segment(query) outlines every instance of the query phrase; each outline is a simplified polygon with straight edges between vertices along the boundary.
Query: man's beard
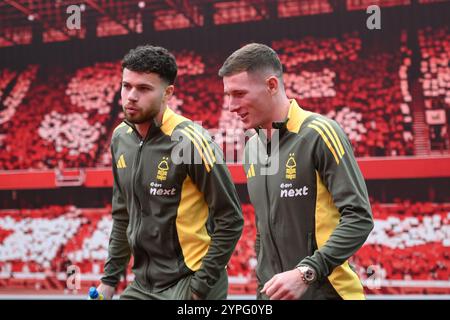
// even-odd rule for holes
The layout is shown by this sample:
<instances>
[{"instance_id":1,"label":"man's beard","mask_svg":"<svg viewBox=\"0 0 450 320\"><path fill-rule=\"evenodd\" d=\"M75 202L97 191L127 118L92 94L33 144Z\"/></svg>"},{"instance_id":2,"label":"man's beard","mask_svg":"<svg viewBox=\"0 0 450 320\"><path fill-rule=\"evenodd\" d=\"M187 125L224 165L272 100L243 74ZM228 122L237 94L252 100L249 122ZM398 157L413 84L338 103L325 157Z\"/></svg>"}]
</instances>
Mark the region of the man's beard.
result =
<instances>
[{"instance_id":1,"label":"man's beard","mask_svg":"<svg viewBox=\"0 0 450 320\"><path fill-rule=\"evenodd\" d=\"M128 115L126 110L127 109L123 108L124 114L127 121L134 124L140 124L148 122L152 120L158 113L158 111L152 108L151 110L147 111L147 113L143 113L143 109L139 109L138 113L134 115Z\"/></svg>"}]
</instances>

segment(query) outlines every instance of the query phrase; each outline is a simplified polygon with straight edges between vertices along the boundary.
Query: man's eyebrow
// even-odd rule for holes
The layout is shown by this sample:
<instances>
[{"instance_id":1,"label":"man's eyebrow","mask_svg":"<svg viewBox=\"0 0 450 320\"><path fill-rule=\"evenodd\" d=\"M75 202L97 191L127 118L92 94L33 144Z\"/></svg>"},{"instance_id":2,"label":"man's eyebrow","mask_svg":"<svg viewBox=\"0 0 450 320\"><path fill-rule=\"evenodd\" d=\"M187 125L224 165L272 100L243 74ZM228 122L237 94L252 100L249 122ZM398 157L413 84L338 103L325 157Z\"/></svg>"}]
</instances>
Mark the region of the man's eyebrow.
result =
<instances>
[{"instance_id":1,"label":"man's eyebrow","mask_svg":"<svg viewBox=\"0 0 450 320\"><path fill-rule=\"evenodd\" d=\"M230 93L244 93L248 92L247 90L243 89L233 89L235 90L230 90Z\"/></svg>"},{"instance_id":2,"label":"man's eyebrow","mask_svg":"<svg viewBox=\"0 0 450 320\"><path fill-rule=\"evenodd\" d=\"M152 84L148 83L138 83L134 85L137 87L148 87L153 88L154 86ZM127 84L131 85L132 84L124 80L122 80L122 84Z\"/></svg>"}]
</instances>

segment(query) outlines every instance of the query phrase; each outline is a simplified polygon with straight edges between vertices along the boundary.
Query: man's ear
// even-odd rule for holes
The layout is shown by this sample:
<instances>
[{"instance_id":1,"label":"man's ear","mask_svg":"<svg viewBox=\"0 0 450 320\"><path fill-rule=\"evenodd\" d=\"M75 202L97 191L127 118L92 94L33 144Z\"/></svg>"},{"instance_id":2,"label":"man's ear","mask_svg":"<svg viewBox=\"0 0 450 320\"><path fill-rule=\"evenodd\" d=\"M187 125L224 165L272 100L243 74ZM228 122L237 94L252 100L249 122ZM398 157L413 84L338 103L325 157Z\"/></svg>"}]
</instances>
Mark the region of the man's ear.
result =
<instances>
[{"instance_id":1,"label":"man's ear","mask_svg":"<svg viewBox=\"0 0 450 320\"><path fill-rule=\"evenodd\" d=\"M164 94L164 98L166 102L170 100L173 94L174 90L174 85L170 85L166 87Z\"/></svg>"},{"instance_id":2,"label":"man's ear","mask_svg":"<svg viewBox=\"0 0 450 320\"><path fill-rule=\"evenodd\" d=\"M279 88L279 81L277 77L275 76L270 76L270 77L266 79L266 82L267 88L270 94L273 95L278 92Z\"/></svg>"}]
</instances>

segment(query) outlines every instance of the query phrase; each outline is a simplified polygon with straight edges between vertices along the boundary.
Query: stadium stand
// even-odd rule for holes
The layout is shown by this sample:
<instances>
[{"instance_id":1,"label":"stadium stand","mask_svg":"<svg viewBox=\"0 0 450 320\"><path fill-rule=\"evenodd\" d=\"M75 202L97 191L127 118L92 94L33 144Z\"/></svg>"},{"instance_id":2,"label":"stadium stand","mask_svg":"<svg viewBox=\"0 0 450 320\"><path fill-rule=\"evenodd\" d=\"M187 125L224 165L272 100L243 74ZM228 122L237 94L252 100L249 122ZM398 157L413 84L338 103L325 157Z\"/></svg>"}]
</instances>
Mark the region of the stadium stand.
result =
<instances>
[{"instance_id":1,"label":"stadium stand","mask_svg":"<svg viewBox=\"0 0 450 320\"><path fill-rule=\"evenodd\" d=\"M395 156L412 155L414 151L414 138L410 105L411 97L408 87L408 68L411 63L410 50L403 44L395 49L382 49L378 52L363 54L361 50L361 40L356 32L339 38L316 38L308 37L302 40L282 39L271 43L279 53L286 70L285 75L286 89L290 97L295 98L307 109L326 114L339 122L350 138L357 156ZM111 132L123 120L120 108L120 62L100 62L73 70L42 68L38 75L36 66L30 66L19 75L12 90L4 93L1 126L2 144L5 148L0 153L0 168L5 169L105 166L109 166L108 149ZM242 132L242 127L231 113L223 107L223 86L217 74L221 59L219 54L205 57L191 50L175 52L179 65L179 75L176 92L171 105L192 120L199 121L215 135L219 143L226 144L238 155L242 149L242 142L230 142L225 131ZM17 70L3 69L0 88L10 87ZM424 89L430 83L424 82ZM20 148L13 147L18 143ZM446 79L446 73L441 78Z\"/></svg>"},{"instance_id":2,"label":"stadium stand","mask_svg":"<svg viewBox=\"0 0 450 320\"><path fill-rule=\"evenodd\" d=\"M450 39L448 27L436 28L427 27L423 29L418 30L418 38L420 49L420 57L421 55L420 67L421 75L419 80L422 84L425 108L427 115L427 123L429 126L431 148L435 150L449 150L449 137L447 128L449 121L447 115L450 111L450 69L449 65L450 55Z\"/></svg>"},{"instance_id":3,"label":"stadium stand","mask_svg":"<svg viewBox=\"0 0 450 320\"><path fill-rule=\"evenodd\" d=\"M286 83L288 95L297 98L304 107L342 121L341 125L353 143L355 154L359 156L393 156L412 155L414 151L413 146L413 138L410 114L405 106L405 100L409 100L409 96L403 97L405 91L402 87L401 77L405 77L401 47L394 51L387 50L365 54L361 54L361 41L356 34L347 34L340 40L336 38L328 38L320 39L306 38L300 41L282 40L273 43L274 49L281 53L280 57L286 68ZM348 126L344 119L351 119L352 125Z\"/></svg>"},{"instance_id":4,"label":"stadium stand","mask_svg":"<svg viewBox=\"0 0 450 320\"><path fill-rule=\"evenodd\" d=\"M25 286L30 286L29 280L35 284L42 278L55 277L63 285L66 280L66 268L72 265L79 266L81 273L88 283L98 280L103 270L103 265L107 255L107 246L112 223L110 215L110 205L97 209L82 209L71 206L55 206L32 210L0 210L0 276L3 280L20 279L19 283ZM381 292L394 289L389 282L400 280L400 287L394 290L399 293L421 284L421 293L434 289L431 281L448 281L450 276L450 255L448 251L450 244L450 203L440 204L428 202L412 202L408 200L396 200L396 202L387 204L374 201L372 205L376 226L365 244L352 259L355 268L365 283L371 278L368 270L376 270L380 281L385 285ZM227 268L230 278L230 291L234 294L254 294L256 286L254 270L256 263L254 244L256 232L253 207L244 203L243 210L245 222L243 234ZM126 274L130 274L131 263ZM13 280L11 286L18 282Z\"/></svg>"}]
</instances>

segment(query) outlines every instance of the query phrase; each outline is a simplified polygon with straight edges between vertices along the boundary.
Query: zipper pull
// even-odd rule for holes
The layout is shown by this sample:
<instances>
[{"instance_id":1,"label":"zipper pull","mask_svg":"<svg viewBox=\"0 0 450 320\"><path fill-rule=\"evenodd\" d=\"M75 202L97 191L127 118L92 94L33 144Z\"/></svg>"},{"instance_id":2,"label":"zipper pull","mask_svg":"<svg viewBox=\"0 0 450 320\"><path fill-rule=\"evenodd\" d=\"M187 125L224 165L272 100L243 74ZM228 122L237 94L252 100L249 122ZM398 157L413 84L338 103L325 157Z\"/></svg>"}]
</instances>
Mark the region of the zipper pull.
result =
<instances>
[{"instance_id":1,"label":"zipper pull","mask_svg":"<svg viewBox=\"0 0 450 320\"><path fill-rule=\"evenodd\" d=\"M141 140L139 144L140 149L141 148L143 144L143 140Z\"/></svg>"}]
</instances>

